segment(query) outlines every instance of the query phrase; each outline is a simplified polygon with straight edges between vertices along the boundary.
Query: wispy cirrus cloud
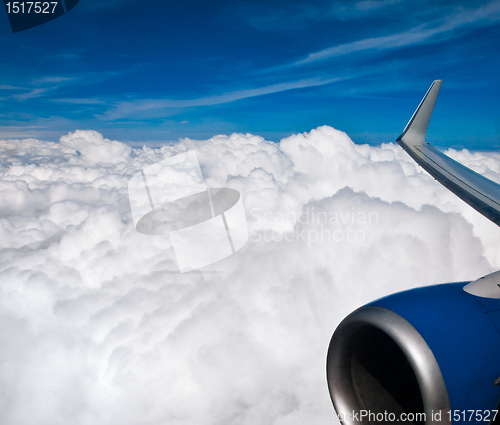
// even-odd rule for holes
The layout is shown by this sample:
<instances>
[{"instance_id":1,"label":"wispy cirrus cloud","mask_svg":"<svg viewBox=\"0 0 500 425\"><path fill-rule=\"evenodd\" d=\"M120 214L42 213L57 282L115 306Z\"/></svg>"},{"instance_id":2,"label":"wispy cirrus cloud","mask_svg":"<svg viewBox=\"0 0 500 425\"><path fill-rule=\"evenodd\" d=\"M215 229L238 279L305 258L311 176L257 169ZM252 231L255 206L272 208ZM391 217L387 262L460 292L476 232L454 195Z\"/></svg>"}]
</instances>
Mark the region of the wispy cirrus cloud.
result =
<instances>
[{"instance_id":1,"label":"wispy cirrus cloud","mask_svg":"<svg viewBox=\"0 0 500 425\"><path fill-rule=\"evenodd\" d=\"M0 84L0 90L18 90L22 88L6 84L2 84L1 86Z\"/></svg>"},{"instance_id":2,"label":"wispy cirrus cloud","mask_svg":"<svg viewBox=\"0 0 500 425\"><path fill-rule=\"evenodd\" d=\"M43 95L45 93L51 90L51 88L37 88L28 92L20 94L12 95L13 98L19 101L23 101L29 99L39 97Z\"/></svg>"},{"instance_id":3,"label":"wispy cirrus cloud","mask_svg":"<svg viewBox=\"0 0 500 425\"><path fill-rule=\"evenodd\" d=\"M59 89L71 85L72 89L79 88L83 85L90 85L105 81L119 74L128 71L116 72L111 71L102 73L92 72L88 72L74 75L70 77L57 75L51 75L42 77L34 78L28 81L24 81L20 86L15 86L7 84L0 85L0 90L17 90L22 92L10 95L10 98L19 101L23 101L34 98L43 97L48 97L47 95L54 92ZM102 99L96 98L80 98L75 97L71 98L49 99L51 102L62 103L85 104L102 104L106 103Z\"/></svg>"},{"instance_id":4,"label":"wispy cirrus cloud","mask_svg":"<svg viewBox=\"0 0 500 425\"><path fill-rule=\"evenodd\" d=\"M84 105L101 105L106 103L106 101L102 99L98 98L61 98L57 99L51 99L50 98L51 102L60 103L77 104Z\"/></svg>"},{"instance_id":5,"label":"wispy cirrus cloud","mask_svg":"<svg viewBox=\"0 0 500 425\"><path fill-rule=\"evenodd\" d=\"M44 77L36 79L32 82L37 83L59 83L74 80L74 77L51 76L50 76L46 77Z\"/></svg>"},{"instance_id":6,"label":"wispy cirrus cloud","mask_svg":"<svg viewBox=\"0 0 500 425\"><path fill-rule=\"evenodd\" d=\"M356 9L361 10L373 10L388 6L396 3L400 3L402 1L400 0L382 0L378 1L370 0L363 0L365 1L360 1L355 5Z\"/></svg>"},{"instance_id":7,"label":"wispy cirrus cloud","mask_svg":"<svg viewBox=\"0 0 500 425\"><path fill-rule=\"evenodd\" d=\"M267 2L266 7L262 7L261 3L254 1L238 1L229 9L231 18L243 19L246 24L260 31L293 31L313 26L318 23L330 21L345 20L355 20L387 7L403 1L404 0L362 0L355 3L348 0L339 0L334 2L322 0L313 1L307 0L297 0L292 2Z\"/></svg>"},{"instance_id":8,"label":"wispy cirrus cloud","mask_svg":"<svg viewBox=\"0 0 500 425\"><path fill-rule=\"evenodd\" d=\"M134 113L157 109L168 108L180 108L206 106L210 106L228 103L243 99L291 90L311 87L325 85L341 80L343 78L332 78L328 79L312 78L291 82L281 83L253 89L239 90L218 95L209 96L195 99L183 100L153 99L145 99L134 101L126 101L117 103L114 108L111 109L104 114L104 119L109 120L113 120L128 116Z\"/></svg>"},{"instance_id":9,"label":"wispy cirrus cloud","mask_svg":"<svg viewBox=\"0 0 500 425\"><path fill-rule=\"evenodd\" d=\"M30 99L41 97L63 86L67 85L71 81L75 79L74 77L52 76L46 76L32 79L28 82L26 81L18 87L10 84L4 84L0 85L0 90L19 91L20 93L11 94L9 97L18 101L24 101Z\"/></svg>"},{"instance_id":10,"label":"wispy cirrus cloud","mask_svg":"<svg viewBox=\"0 0 500 425\"><path fill-rule=\"evenodd\" d=\"M416 26L406 31L386 36L364 39L348 43L338 45L309 54L303 59L284 66L288 67L307 64L318 61L362 51L371 50L375 49L380 50L413 45L423 42L431 41L435 36L442 35L447 35L451 36L453 31L463 27L477 23L481 21L487 22L491 22L500 20L500 1L496 0L485 5L475 9L466 9L445 18ZM373 2L359 2L365 4L364 8Z\"/></svg>"}]
</instances>

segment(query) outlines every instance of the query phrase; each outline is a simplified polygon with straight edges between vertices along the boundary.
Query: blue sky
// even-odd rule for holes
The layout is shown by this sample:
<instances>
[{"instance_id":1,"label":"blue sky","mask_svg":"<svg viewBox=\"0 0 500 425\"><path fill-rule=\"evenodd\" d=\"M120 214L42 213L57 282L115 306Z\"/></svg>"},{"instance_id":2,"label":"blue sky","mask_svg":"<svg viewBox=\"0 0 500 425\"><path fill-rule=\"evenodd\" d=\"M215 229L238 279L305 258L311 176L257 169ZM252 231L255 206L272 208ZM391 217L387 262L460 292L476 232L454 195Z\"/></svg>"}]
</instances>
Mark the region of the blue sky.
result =
<instances>
[{"instance_id":1,"label":"blue sky","mask_svg":"<svg viewBox=\"0 0 500 425\"><path fill-rule=\"evenodd\" d=\"M374 144L394 141L404 127L427 88L434 79L444 80L427 139L437 146L488 150L500 148L500 1L410 1L398 0L362 1L183 1L82 0L70 13L43 25L13 35L5 12L0 12L0 139L32 137L55 141L62 135L77 129L93 129L108 137L135 145L150 144L155 146L182 138L205 139L214 135L236 132L257 134L275 142L293 133L308 131L320 125L328 125L344 131L356 142Z\"/></svg>"}]
</instances>

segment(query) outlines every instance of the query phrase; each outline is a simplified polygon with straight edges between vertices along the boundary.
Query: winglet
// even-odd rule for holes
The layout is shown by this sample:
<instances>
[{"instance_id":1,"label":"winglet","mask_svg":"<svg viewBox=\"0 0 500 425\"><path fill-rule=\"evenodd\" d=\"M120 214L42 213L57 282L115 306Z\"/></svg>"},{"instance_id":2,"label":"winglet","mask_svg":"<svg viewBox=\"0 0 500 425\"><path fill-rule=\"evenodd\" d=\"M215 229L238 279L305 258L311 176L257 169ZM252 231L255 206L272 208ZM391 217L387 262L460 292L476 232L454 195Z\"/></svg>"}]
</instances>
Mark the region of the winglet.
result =
<instances>
[{"instance_id":1,"label":"winglet","mask_svg":"<svg viewBox=\"0 0 500 425\"><path fill-rule=\"evenodd\" d=\"M442 80L436 80L432 84L403 132L397 141L401 146L422 168L443 185L491 221L500 226L500 185L475 172L454 160L425 142L425 136L429 121L441 86Z\"/></svg>"},{"instance_id":2,"label":"winglet","mask_svg":"<svg viewBox=\"0 0 500 425\"><path fill-rule=\"evenodd\" d=\"M416 110L402 133L397 140L409 145L421 146L425 141L425 136L427 129L434 107L442 82L442 80L435 80L432 84Z\"/></svg>"}]
</instances>

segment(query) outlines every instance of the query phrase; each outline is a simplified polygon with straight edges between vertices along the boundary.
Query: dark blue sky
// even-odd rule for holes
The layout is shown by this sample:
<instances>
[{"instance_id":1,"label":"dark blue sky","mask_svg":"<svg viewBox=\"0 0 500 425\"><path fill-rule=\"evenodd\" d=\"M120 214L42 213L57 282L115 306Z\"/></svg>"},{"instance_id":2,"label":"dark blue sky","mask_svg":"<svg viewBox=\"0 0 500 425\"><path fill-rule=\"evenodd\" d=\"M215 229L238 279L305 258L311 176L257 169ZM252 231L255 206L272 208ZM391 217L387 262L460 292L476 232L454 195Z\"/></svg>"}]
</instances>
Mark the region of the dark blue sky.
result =
<instances>
[{"instance_id":1,"label":"dark blue sky","mask_svg":"<svg viewBox=\"0 0 500 425\"><path fill-rule=\"evenodd\" d=\"M62 134L79 129L97 130L106 137L135 144L149 143L156 145L186 137L198 139L235 132L252 133L276 141L293 133L308 131L320 125L329 125L344 131L357 143L378 143L394 141L404 127L427 88L435 78L444 80L427 139L439 146L466 147L470 149L496 149L500 147L500 1L409 1L399 0L361 1L185 1L81 0L71 12L44 25L12 34L5 11L0 11L0 139L33 137L56 141Z\"/></svg>"}]
</instances>

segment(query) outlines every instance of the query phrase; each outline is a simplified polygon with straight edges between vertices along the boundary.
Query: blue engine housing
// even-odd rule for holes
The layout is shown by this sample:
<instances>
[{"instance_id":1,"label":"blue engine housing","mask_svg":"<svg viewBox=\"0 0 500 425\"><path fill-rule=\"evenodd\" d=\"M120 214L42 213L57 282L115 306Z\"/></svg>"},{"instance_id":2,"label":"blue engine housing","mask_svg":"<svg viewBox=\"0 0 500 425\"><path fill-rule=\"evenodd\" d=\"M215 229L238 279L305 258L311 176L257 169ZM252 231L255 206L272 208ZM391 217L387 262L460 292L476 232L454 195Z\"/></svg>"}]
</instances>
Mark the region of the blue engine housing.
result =
<instances>
[{"instance_id":1,"label":"blue engine housing","mask_svg":"<svg viewBox=\"0 0 500 425\"><path fill-rule=\"evenodd\" d=\"M344 424L381 422L347 418L346 413L360 409L391 410L398 414L406 409L418 410L420 405L426 415L425 423L451 423L468 423L473 410L472 421L491 422L500 399L500 387L493 384L500 375L500 299L480 297L464 291L465 282L419 288L395 294L375 301L351 313L338 327L331 340L327 362L327 379L333 403ZM386 360L398 350L402 350L394 369ZM422 397L422 404L413 404L412 398ZM415 377L400 378L413 371ZM440 421L434 416L440 409ZM377 358L382 366L378 371ZM403 380L398 384L393 383L399 379ZM385 394L388 387L391 394Z\"/></svg>"}]
</instances>

